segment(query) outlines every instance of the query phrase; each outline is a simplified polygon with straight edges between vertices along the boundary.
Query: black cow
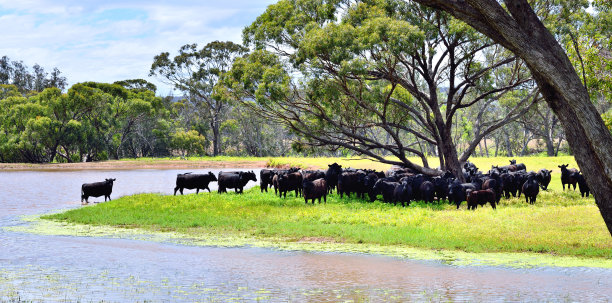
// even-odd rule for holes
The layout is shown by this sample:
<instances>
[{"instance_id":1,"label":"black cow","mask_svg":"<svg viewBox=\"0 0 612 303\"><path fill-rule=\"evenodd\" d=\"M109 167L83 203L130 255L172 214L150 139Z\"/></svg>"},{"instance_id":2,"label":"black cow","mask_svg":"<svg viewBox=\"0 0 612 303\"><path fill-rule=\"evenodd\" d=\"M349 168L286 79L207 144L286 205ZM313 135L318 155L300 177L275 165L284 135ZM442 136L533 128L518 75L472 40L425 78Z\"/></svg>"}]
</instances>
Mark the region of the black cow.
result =
<instances>
[{"instance_id":1,"label":"black cow","mask_svg":"<svg viewBox=\"0 0 612 303\"><path fill-rule=\"evenodd\" d=\"M252 170L248 172L220 172L218 176L218 193L226 193L228 188L234 188L236 193L243 193L243 189L246 184L250 181L257 182L256 175Z\"/></svg>"},{"instance_id":2,"label":"black cow","mask_svg":"<svg viewBox=\"0 0 612 303\"><path fill-rule=\"evenodd\" d=\"M517 186L515 180L515 174L509 173L504 173L500 175L500 176L502 183L502 190L506 199L509 199L511 194L512 194L512 196L516 197Z\"/></svg>"},{"instance_id":3,"label":"black cow","mask_svg":"<svg viewBox=\"0 0 612 303\"><path fill-rule=\"evenodd\" d=\"M422 200L430 203L434 201L435 189L434 185L432 182L428 181L424 181L420 184L419 188L420 194L420 199L423 199Z\"/></svg>"},{"instance_id":4,"label":"black cow","mask_svg":"<svg viewBox=\"0 0 612 303\"><path fill-rule=\"evenodd\" d=\"M369 197L371 202L375 201L377 197L377 193L374 190L374 186L378 179L380 179L378 174L374 173L368 173L365 177L364 181L364 185L366 188Z\"/></svg>"},{"instance_id":5,"label":"black cow","mask_svg":"<svg viewBox=\"0 0 612 303\"><path fill-rule=\"evenodd\" d=\"M511 165L515 165L516 167L516 171L525 170L526 172L526 165L523 163L519 163L517 164L515 159L511 160L509 160L511 164Z\"/></svg>"},{"instance_id":6,"label":"black cow","mask_svg":"<svg viewBox=\"0 0 612 303\"><path fill-rule=\"evenodd\" d=\"M466 201L466 194L464 188L461 183L460 181L456 180L449 185L448 195L448 199L449 201L457 206L458 210L460 205L463 201Z\"/></svg>"},{"instance_id":7,"label":"black cow","mask_svg":"<svg viewBox=\"0 0 612 303\"><path fill-rule=\"evenodd\" d=\"M325 178L326 174L325 172L320 170L315 170L317 171L303 171L301 172L304 181L313 181L321 178Z\"/></svg>"},{"instance_id":8,"label":"black cow","mask_svg":"<svg viewBox=\"0 0 612 303\"><path fill-rule=\"evenodd\" d=\"M82 204L84 199L87 204L88 202L88 197L92 196L93 197L99 197L104 195L105 199L111 200L110 195L112 192L113 182L117 179L113 178L111 179L106 179L102 182L88 183L83 184L81 190L81 202Z\"/></svg>"},{"instance_id":9,"label":"black cow","mask_svg":"<svg viewBox=\"0 0 612 303\"><path fill-rule=\"evenodd\" d=\"M294 173L280 174L278 176L278 182L279 197L283 197L286 198L286 194L290 191L294 191L297 198L300 194L302 189L303 178L301 172L292 172Z\"/></svg>"},{"instance_id":10,"label":"black cow","mask_svg":"<svg viewBox=\"0 0 612 303\"><path fill-rule=\"evenodd\" d=\"M486 189L484 190L474 190L476 191L469 190L467 195L467 199L468 209L475 210L478 205L483 206L487 203L491 205L493 209L496 209L496 196L495 192L491 189Z\"/></svg>"},{"instance_id":11,"label":"black cow","mask_svg":"<svg viewBox=\"0 0 612 303\"><path fill-rule=\"evenodd\" d=\"M440 177L436 177L431 181L434 185L434 189L437 199L440 200L446 199L446 198L448 194L448 190L449 182L451 179L444 176L438 176Z\"/></svg>"},{"instance_id":12,"label":"black cow","mask_svg":"<svg viewBox=\"0 0 612 303\"><path fill-rule=\"evenodd\" d=\"M540 185L543 190L547 190L547 188L551 180L551 176L552 170L542 169L538 172L538 173L536 177Z\"/></svg>"},{"instance_id":13,"label":"black cow","mask_svg":"<svg viewBox=\"0 0 612 303\"><path fill-rule=\"evenodd\" d=\"M534 173L530 173L527 180L522 186L522 191L525 196L525 197L527 203L534 204L536 201L537 196L539 192L539 183L536 178L536 174Z\"/></svg>"},{"instance_id":14,"label":"black cow","mask_svg":"<svg viewBox=\"0 0 612 303\"><path fill-rule=\"evenodd\" d=\"M318 199L319 205L321 202L321 196L326 204L327 188L327 184L324 178L320 178L313 181L304 180L303 185L303 194L306 205L311 198L313 205L315 199Z\"/></svg>"},{"instance_id":15,"label":"black cow","mask_svg":"<svg viewBox=\"0 0 612 303\"><path fill-rule=\"evenodd\" d=\"M376 194L381 194L383 197L383 201L387 203L394 202L394 192L396 188L396 187L400 185L398 182L392 182L386 181L383 179L379 179L375 184L373 189Z\"/></svg>"},{"instance_id":16,"label":"black cow","mask_svg":"<svg viewBox=\"0 0 612 303\"><path fill-rule=\"evenodd\" d=\"M409 206L412 199L412 186L406 182L401 182L395 189L393 193L393 200L395 203L400 202L402 206Z\"/></svg>"},{"instance_id":17,"label":"black cow","mask_svg":"<svg viewBox=\"0 0 612 303\"><path fill-rule=\"evenodd\" d=\"M584 176L579 172L575 173L572 173L573 176L572 177L577 180L578 186L582 197L589 197L590 193L590 189L584 178Z\"/></svg>"},{"instance_id":18,"label":"black cow","mask_svg":"<svg viewBox=\"0 0 612 303\"><path fill-rule=\"evenodd\" d=\"M557 167L561 168L561 180L563 188L564 191L565 189L565 184L568 184L568 190L570 189L570 185L573 185L573 189L575 190L577 181L572 175L574 173L578 173L578 170L574 168L568 169L566 168L570 165L568 164L564 164L566 165L560 165Z\"/></svg>"},{"instance_id":19,"label":"black cow","mask_svg":"<svg viewBox=\"0 0 612 303\"><path fill-rule=\"evenodd\" d=\"M351 171L347 172L342 172L338 179L337 190L340 195L341 199L345 193L348 197L352 193L356 193L358 197L363 197L363 194L368 191L365 185L365 180L366 174L362 171L356 171L352 172Z\"/></svg>"},{"instance_id":20,"label":"black cow","mask_svg":"<svg viewBox=\"0 0 612 303\"><path fill-rule=\"evenodd\" d=\"M183 189L196 189L196 194L198 194L200 189L207 189L210 193L210 190L208 186L211 181L218 181L216 177L211 171L207 174L193 174L189 173L181 174L177 174L176 182L176 186L174 189L174 195L176 195L177 189L183 196Z\"/></svg>"},{"instance_id":21,"label":"black cow","mask_svg":"<svg viewBox=\"0 0 612 303\"><path fill-rule=\"evenodd\" d=\"M483 183L482 188L483 190L490 189L495 193L495 202L498 204L501 198L503 186L501 177L500 176L497 172L492 172L487 180Z\"/></svg>"},{"instance_id":22,"label":"black cow","mask_svg":"<svg viewBox=\"0 0 612 303\"><path fill-rule=\"evenodd\" d=\"M300 168L292 167L288 169L276 169L272 170L271 186L274 187L275 193L276 195L278 192L278 176L283 174L287 174L297 172L298 172Z\"/></svg>"},{"instance_id":23,"label":"black cow","mask_svg":"<svg viewBox=\"0 0 612 303\"><path fill-rule=\"evenodd\" d=\"M336 163L333 163L328 165L328 169L325 174L325 178L327 183L328 189L330 192L337 187L338 181L339 176L342 174L343 170L342 171L342 166Z\"/></svg>"},{"instance_id":24,"label":"black cow","mask_svg":"<svg viewBox=\"0 0 612 303\"><path fill-rule=\"evenodd\" d=\"M518 196L520 199L522 192L523 194L523 186L524 184L527 180L529 176L529 174L525 171L518 171L514 173L515 175L515 182L517 185L518 192Z\"/></svg>"},{"instance_id":25,"label":"black cow","mask_svg":"<svg viewBox=\"0 0 612 303\"><path fill-rule=\"evenodd\" d=\"M272 180L274 176L274 170L264 169L263 168L260 172L260 188L261 192L267 192L269 187L273 186Z\"/></svg>"}]
</instances>

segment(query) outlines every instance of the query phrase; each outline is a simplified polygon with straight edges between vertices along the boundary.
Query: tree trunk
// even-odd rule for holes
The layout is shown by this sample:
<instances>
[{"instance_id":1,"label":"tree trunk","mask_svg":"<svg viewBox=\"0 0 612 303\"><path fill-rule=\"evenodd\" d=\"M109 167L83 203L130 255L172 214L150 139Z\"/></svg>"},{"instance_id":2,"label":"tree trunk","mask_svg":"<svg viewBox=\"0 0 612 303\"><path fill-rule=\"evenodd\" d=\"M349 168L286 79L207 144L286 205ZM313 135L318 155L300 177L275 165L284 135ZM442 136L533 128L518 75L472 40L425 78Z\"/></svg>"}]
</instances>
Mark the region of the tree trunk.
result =
<instances>
[{"instance_id":1,"label":"tree trunk","mask_svg":"<svg viewBox=\"0 0 612 303\"><path fill-rule=\"evenodd\" d=\"M555 146L553 141L552 138L548 137L545 138L545 143L547 151L547 156L551 157L554 156L555 156Z\"/></svg>"},{"instance_id":2,"label":"tree trunk","mask_svg":"<svg viewBox=\"0 0 612 303\"><path fill-rule=\"evenodd\" d=\"M512 147L511 144L509 135L505 129L504 131L504 142L506 146L507 153L507 157L513 157Z\"/></svg>"},{"instance_id":3,"label":"tree trunk","mask_svg":"<svg viewBox=\"0 0 612 303\"><path fill-rule=\"evenodd\" d=\"M589 95L563 49L539 19L526 0L506 0L506 9L496 0L472 0L458 1L436 0L414 0L420 3L444 10L467 23L522 58L530 70L546 102L561 122L569 145L582 172L595 198L596 203L611 235L612 235L612 136L591 101Z\"/></svg>"},{"instance_id":4,"label":"tree trunk","mask_svg":"<svg viewBox=\"0 0 612 303\"><path fill-rule=\"evenodd\" d=\"M213 156L215 156L219 155L220 151L220 124L217 118L213 116L213 122L212 120L211 126L213 133L213 140L212 138L213 144Z\"/></svg>"},{"instance_id":5,"label":"tree trunk","mask_svg":"<svg viewBox=\"0 0 612 303\"><path fill-rule=\"evenodd\" d=\"M558 139L557 145L555 151L554 157L555 155L555 157L558 156L558 155L560 148L561 143L562 145L562 140L563 140L560 136Z\"/></svg>"},{"instance_id":6,"label":"tree trunk","mask_svg":"<svg viewBox=\"0 0 612 303\"><path fill-rule=\"evenodd\" d=\"M446 171L449 171L457 178L462 182L466 182L463 175L462 165L460 161L454 144L451 135L451 130L444 128L439 128L440 138L441 142L438 142L439 149L441 153L443 153Z\"/></svg>"}]
</instances>

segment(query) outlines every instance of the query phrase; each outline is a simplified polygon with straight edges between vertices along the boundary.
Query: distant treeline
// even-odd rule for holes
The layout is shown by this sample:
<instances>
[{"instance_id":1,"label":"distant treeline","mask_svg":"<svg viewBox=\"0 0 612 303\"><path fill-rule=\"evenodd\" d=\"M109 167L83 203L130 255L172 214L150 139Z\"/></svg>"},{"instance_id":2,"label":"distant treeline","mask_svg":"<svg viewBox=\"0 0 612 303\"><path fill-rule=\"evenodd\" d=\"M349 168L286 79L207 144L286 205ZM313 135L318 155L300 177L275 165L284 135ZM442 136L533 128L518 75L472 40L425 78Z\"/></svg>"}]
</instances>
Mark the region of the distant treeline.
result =
<instances>
[{"instance_id":1,"label":"distant treeline","mask_svg":"<svg viewBox=\"0 0 612 303\"><path fill-rule=\"evenodd\" d=\"M25 162L36 163L93 161L129 157L207 155L211 151L206 119L190 108L188 98L163 98L155 96L155 85L139 79L117 82L113 84L89 82L75 84L64 93L59 87L44 88L41 92L21 88L13 84L0 84L0 162ZM221 128L223 141L222 152L228 155L249 155L258 156L281 155L291 149L286 133L282 128L264 123L258 118L238 106L233 106L226 112L227 118Z\"/></svg>"}]
</instances>

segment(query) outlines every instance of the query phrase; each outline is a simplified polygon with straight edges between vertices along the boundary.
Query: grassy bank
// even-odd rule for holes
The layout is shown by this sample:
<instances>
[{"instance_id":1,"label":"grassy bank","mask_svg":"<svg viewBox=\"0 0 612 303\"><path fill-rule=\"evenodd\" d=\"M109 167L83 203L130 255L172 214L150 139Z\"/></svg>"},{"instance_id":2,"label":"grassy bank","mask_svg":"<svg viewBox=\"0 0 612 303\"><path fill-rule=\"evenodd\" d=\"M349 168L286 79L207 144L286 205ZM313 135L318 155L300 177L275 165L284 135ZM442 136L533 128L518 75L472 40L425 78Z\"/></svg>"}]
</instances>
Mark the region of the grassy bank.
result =
<instances>
[{"instance_id":1,"label":"grassy bank","mask_svg":"<svg viewBox=\"0 0 612 303\"><path fill-rule=\"evenodd\" d=\"M326 205L305 205L302 199L292 197L282 200L272 193L260 194L258 189L248 190L244 195L207 193L198 195L168 196L153 194L142 194L120 198L109 202L42 217L46 219L83 224L179 233L195 238L210 235L249 238L256 240L273 238L277 241L291 242L340 243L364 245L381 245L390 249L400 246L472 252L528 252L559 256L571 256L593 258L612 258L612 240L592 199L582 199L575 193L544 192L534 207L518 199L502 200L502 204L495 212L489 207L467 212L465 203L459 211L444 203L431 205L417 203L405 208L379 203L369 203L354 199L341 200L333 194Z\"/></svg>"}]
</instances>

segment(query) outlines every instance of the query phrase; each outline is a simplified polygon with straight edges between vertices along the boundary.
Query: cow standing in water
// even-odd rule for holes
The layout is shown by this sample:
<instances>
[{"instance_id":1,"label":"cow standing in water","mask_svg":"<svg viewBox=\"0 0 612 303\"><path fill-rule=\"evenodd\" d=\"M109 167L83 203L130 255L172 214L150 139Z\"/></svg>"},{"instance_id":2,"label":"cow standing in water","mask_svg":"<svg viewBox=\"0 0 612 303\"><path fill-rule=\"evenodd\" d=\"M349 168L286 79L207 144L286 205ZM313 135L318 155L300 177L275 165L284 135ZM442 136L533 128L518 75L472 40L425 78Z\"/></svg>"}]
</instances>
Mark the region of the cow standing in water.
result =
<instances>
[{"instance_id":1,"label":"cow standing in water","mask_svg":"<svg viewBox=\"0 0 612 303\"><path fill-rule=\"evenodd\" d=\"M88 203L88 197L92 196L97 197L104 195L105 199L111 200L110 195L112 192L113 182L117 179L114 178L110 179L105 179L105 181L101 182L90 183L86 183L82 185L81 196L81 202L83 205L83 200L85 200L85 203Z\"/></svg>"}]
</instances>

